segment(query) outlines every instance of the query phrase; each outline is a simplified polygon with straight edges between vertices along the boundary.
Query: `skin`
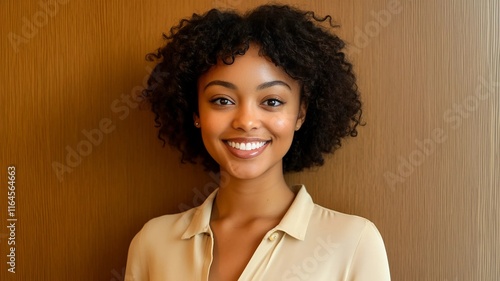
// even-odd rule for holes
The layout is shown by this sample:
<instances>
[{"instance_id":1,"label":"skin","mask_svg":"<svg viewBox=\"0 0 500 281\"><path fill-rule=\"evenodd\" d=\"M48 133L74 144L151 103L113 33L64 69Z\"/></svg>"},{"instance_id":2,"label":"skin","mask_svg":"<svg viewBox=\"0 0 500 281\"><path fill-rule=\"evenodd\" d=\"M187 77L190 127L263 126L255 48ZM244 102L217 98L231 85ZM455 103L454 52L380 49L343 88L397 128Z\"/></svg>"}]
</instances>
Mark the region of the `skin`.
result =
<instances>
[{"instance_id":1,"label":"skin","mask_svg":"<svg viewBox=\"0 0 500 281\"><path fill-rule=\"evenodd\" d=\"M305 118L306 109L300 102L300 83L286 74L283 69L274 65L269 59L258 54L259 50L258 46L252 44L244 56L237 56L232 66L219 63L198 79L199 115L194 116L195 121L199 123L204 144L210 154L219 164L223 178L212 210L211 225L215 240L213 260L210 271L210 280L237 280L266 233L279 223L291 204L295 195L287 186L282 171L282 161L292 142L294 132L299 129ZM230 147L228 141L241 143L256 142L266 142L262 148L249 151L238 150Z\"/></svg>"}]
</instances>

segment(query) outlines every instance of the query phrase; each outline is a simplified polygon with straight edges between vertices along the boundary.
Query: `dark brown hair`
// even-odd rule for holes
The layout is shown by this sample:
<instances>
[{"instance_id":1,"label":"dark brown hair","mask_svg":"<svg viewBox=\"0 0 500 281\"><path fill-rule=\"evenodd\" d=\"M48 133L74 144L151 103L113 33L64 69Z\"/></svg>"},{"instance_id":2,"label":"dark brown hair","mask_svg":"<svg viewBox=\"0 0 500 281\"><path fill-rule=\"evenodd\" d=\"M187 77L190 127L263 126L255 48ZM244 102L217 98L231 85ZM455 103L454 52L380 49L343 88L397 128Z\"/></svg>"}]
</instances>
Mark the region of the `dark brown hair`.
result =
<instances>
[{"instance_id":1,"label":"dark brown hair","mask_svg":"<svg viewBox=\"0 0 500 281\"><path fill-rule=\"evenodd\" d=\"M193 126L193 114L198 112L197 82L199 77L220 60L227 64L231 64L237 56L242 55L247 51L250 43L254 43L260 47L260 53L285 70L288 75L302 83L301 100L308 106L306 119L300 130L295 133L292 144L283 161L284 172L297 171L310 167L324 165L324 154L333 152L341 146L341 141L345 136L357 136L356 126L360 123L362 112L358 89L352 66L342 50L346 44L330 30L335 27L330 16L319 18L313 12L303 11L289 6L264 5L242 15L233 11L222 11L213 9L202 15L193 14L191 18L181 20L179 24L171 29L169 34L164 34L165 44L154 53L148 54L147 59L159 61L148 81L148 87L143 93L156 117L155 121L159 129L158 138L182 151L182 161L195 163L198 159L209 170L218 171L219 167L204 147L199 129Z\"/></svg>"}]
</instances>

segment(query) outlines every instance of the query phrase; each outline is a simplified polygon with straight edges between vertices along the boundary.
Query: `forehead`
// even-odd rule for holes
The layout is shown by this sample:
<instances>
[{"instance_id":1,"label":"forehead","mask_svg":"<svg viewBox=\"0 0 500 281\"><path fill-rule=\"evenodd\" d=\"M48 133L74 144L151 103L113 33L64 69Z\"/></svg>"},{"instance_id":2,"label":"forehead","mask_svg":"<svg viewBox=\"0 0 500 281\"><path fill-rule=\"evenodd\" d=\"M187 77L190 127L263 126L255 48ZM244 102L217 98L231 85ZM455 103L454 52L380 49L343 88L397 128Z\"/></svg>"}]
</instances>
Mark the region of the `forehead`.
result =
<instances>
[{"instance_id":1,"label":"forehead","mask_svg":"<svg viewBox=\"0 0 500 281\"><path fill-rule=\"evenodd\" d=\"M299 87L299 82L288 75L282 67L277 66L268 58L258 53L260 49L257 45L251 44L249 48L244 55L236 56L234 62L229 65L220 60L198 79L198 84L199 88L204 86L214 80L221 80L233 83L250 84L259 84L276 80L283 81L295 87Z\"/></svg>"}]
</instances>

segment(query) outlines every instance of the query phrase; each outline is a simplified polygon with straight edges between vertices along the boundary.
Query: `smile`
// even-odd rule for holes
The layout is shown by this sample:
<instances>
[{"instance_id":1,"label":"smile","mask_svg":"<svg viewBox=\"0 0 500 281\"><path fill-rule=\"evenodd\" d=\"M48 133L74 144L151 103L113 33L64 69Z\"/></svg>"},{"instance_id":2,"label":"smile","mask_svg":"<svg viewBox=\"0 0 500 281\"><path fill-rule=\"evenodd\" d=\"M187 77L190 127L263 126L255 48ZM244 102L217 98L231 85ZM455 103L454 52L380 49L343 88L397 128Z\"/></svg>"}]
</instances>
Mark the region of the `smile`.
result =
<instances>
[{"instance_id":1,"label":"smile","mask_svg":"<svg viewBox=\"0 0 500 281\"><path fill-rule=\"evenodd\" d=\"M231 147L240 150L248 151L250 150L254 150L260 148L266 144L266 142L265 141L257 142L246 142L248 143L243 142L239 143L239 142L228 141L227 144Z\"/></svg>"},{"instance_id":2,"label":"smile","mask_svg":"<svg viewBox=\"0 0 500 281\"><path fill-rule=\"evenodd\" d=\"M228 140L224 141L230 153L234 156L238 158L245 159L250 159L258 156L264 151L271 141L254 140L236 139Z\"/></svg>"}]
</instances>

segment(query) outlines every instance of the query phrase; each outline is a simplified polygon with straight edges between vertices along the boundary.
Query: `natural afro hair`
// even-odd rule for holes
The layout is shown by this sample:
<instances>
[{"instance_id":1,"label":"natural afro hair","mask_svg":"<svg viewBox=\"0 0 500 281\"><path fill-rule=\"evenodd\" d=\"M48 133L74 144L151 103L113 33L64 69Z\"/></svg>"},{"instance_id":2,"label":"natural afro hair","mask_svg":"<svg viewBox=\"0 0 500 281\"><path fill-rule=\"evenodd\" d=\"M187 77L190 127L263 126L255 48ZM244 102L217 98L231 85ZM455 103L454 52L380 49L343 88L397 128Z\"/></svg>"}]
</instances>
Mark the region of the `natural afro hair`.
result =
<instances>
[{"instance_id":1,"label":"natural afro hair","mask_svg":"<svg viewBox=\"0 0 500 281\"><path fill-rule=\"evenodd\" d=\"M193 115L198 113L197 81L199 77L220 61L231 65L237 56L243 55L248 49L251 42L260 48L260 54L268 58L294 79L299 80L301 87L301 101L307 106L307 116L300 130L296 132L291 146L283 160L283 172L300 171L306 168L324 165L324 154L332 153L341 146L341 141L344 137L357 135L356 127L360 124L362 112L358 89L352 65L347 59L343 51L345 43L329 30L335 26L330 16L319 18L311 11L304 11L285 5L263 5L242 15L236 12L213 9L201 15L193 14L191 18L181 20L179 24L171 28L169 34L163 34L166 44L155 52L147 55L148 60L158 62L148 81L148 86L143 93L155 115L155 123L159 128L158 137L182 152L181 161L196 163L198 159L208 170L218 171L219 167L204 147L200 130L193 125Z\"/></svg>"}]
</instances>

